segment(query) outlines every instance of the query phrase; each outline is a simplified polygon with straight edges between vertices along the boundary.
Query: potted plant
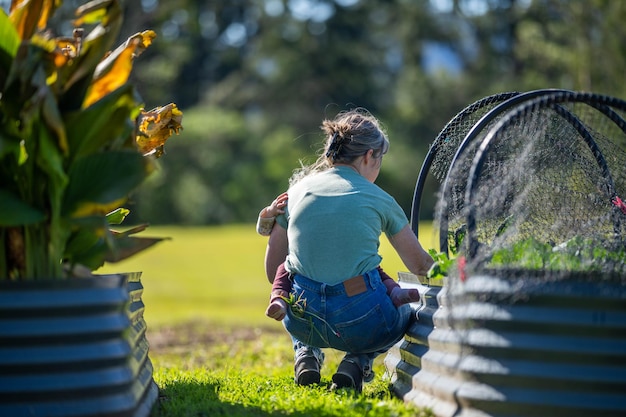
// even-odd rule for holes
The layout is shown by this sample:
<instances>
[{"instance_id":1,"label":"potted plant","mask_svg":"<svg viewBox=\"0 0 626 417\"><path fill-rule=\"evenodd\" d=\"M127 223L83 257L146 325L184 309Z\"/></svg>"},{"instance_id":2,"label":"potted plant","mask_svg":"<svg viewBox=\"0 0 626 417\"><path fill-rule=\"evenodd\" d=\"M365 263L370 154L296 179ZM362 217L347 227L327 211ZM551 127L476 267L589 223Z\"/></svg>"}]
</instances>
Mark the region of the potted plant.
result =
<instances>
[{"instance_id":1,"label":"potted plant","mask_svg":"<svg viewBox=\"0 0 626 417\"><path fill-rule=\"evenodd\" d=\"M129 78L133 61L157 36L151 30L136 34L113 50L122 22L122 8L118 0L95 0L76 9L73 33L68 37L55 36L46 25L62 1L13 1L8 15L0 10L0 358L3 375L0 379L0 415L58 415L66 407L81 415L115 413L122 415L147 415L156 397L145 337L141 298L142 287L137 274L94 276L93 272L107 261L112 262L131 256L162 239L135 236L147 226L143 225L123 231L114 230L130 212L123 206L132 192L155 170L155 159L161 156L166 139L181 129L182 114L173 103L146 112Z\"/></svg>"}]
</instances>

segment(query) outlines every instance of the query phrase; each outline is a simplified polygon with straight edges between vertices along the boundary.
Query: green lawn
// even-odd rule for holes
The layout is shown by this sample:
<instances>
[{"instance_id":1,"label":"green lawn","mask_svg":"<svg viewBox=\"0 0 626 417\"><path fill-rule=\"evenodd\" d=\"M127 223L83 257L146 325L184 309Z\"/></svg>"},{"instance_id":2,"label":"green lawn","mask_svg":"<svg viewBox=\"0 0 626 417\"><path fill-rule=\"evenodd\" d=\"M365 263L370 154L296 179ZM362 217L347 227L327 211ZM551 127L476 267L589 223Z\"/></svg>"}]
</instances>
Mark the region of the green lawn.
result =
<instances>
[{"instance_id":1,"label":"green lawn","mask_svg":"<svg viewBox=\"0 0 626 417\"><path fill-rule=\"evenodd\" d=\"M145 318L150 327L157 327L192 321L207 321L228 325L277 325L274 321L266 318L264 314L271 287L265 276L263 264L267 239L256 234L254 224L228 226L191 228L175 227L152 227L144 232L144 236L166 236L171 238L126 261L105 266L98 273L142 271L142 281L145 288L143 298L146 305ZM397 272L406 270L384 236L381 241L382 266L393 277L397 277ZM435 247L431 224L420 225L422 245L427 249Z\"/></svg>"},{"instance_id":2,"label":"green lawn","mask_svg":"<svg viewBox=\"0 0 626 417\"><path fill-rule=\"evenodd\" d=\"M313 387L300 387L294 384L291 341L281 324L264 316L271 287L264 275L263 263L266 239L256 234L253 224L231 226L195 228L169 227L152 227L146 235L172 238L125 262L106 266L99 273L141 271L144 288L143 300L146 305L144 316L148 325L147 337L150 344L150 357L154 365L154 379L160 388L160 398L152 413L152 417L174 417L227 415L231 417L246 417L291 415L303 417L313 416L430 417L430 412L405 403L391 394L387 380L381 377L385 372L382 355L375 363L374 370L379 376L365 386L361 396L349 390L329 391L330 377L344 354L327 348L321 384ZM398 271L406 270L385 238L380 244L384 269L394 277ZM426 249L434 247L431 226L420 226L421 234L431 239L421 241Z\"/></svg>"}]
</instances>

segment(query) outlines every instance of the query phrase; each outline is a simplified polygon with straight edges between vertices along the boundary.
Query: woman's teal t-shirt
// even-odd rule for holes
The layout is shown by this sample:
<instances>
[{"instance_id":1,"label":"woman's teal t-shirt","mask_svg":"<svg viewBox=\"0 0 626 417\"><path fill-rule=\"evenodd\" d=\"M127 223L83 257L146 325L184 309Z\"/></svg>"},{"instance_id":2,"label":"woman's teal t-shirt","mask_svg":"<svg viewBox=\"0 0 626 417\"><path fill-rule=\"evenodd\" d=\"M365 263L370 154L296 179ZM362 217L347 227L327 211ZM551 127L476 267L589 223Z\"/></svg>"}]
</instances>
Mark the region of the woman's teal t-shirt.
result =
<instances>
[{"instance_id":1,"label":"woman's teal t-shirt","mask_svg":"<svg viewBox=\"0 0 626 417\"><path fill-rule=\"evenodd\" d=\"M288 271L306 276L317 281L333 285L376 268L382 259L378 253L380 236L383 232L392 237L408 224L408 218L393 197L348 166L339 166L306 177L294 184L288 191L289 198L285 214L278 217L277 222L288 231L289 251L286 266Z\"/></svg>"}]
</instances>

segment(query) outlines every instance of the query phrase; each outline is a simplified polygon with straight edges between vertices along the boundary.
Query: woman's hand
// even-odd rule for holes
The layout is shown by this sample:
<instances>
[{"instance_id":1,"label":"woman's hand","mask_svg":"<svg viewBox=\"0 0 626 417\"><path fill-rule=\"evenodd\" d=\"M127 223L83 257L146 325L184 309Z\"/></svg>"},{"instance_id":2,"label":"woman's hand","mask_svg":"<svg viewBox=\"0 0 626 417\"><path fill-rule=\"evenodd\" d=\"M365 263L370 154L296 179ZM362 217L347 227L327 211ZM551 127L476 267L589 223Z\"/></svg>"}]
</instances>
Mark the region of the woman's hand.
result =
<instances>
[{"instance_id":1,"label":"woman's hand","mask_svg":"<svg viewBox=\"0 0 626 417\"><path fill-rule=\"evenodd\" d=\"M402 230L388 239L410 272L419 276L426 276L434 261L427 251L425 251L419 242L416 236L408 224Z\"/></svg>"}]
</instances>

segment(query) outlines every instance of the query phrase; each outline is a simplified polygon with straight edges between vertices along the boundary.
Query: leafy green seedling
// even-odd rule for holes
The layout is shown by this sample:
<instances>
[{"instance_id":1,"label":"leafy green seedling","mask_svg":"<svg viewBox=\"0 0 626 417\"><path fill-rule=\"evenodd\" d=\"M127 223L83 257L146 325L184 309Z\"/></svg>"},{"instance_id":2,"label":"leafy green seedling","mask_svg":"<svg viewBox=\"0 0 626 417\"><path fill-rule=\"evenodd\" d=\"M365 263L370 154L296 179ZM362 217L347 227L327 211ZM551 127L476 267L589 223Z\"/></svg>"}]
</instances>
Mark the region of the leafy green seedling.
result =
<instances>
[{"instance_id":1,"label":"leafy green seedling","mask_svg":"<svg viewBox=\"0 0 626 417\"><path fill-rule=\"evenodd\" d=\"M447 276L449 271L451 267L454 263L454 259L449 259L448 255L443 252L438 252L433 249L429 249L429 253L434 260L435 261L429 270L427 274L427 278L432 279L442 279Z\"/></svg>"}]
</instances>

